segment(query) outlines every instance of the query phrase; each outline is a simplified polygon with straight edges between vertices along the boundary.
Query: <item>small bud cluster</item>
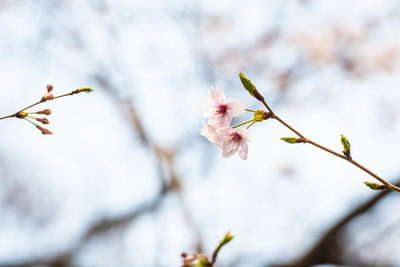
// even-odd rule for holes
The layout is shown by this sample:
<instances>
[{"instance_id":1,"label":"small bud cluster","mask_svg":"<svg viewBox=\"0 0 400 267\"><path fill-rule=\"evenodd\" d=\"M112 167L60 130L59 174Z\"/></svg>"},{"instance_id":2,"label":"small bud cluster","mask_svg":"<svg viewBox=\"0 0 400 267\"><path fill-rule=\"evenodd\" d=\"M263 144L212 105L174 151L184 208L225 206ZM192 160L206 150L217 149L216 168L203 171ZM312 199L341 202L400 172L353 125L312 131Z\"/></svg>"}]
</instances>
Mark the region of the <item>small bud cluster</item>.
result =
<instances>
[{"instance_id":1,"label":"small bud cluster","mask_svg":"<svg viewBox=\"0 0 400 267\"><path fill-rule=\"evenodd\" d=\"M204 254L188 254L184 252L183 252L180 254L183 259L183 262L181 266L179 267L210 267L213 265L212 264L208 256Z\"/></svg>"},{"instance_id":2,"label":"small bud cluster","mask_svg":"<svg viewBox=\"0 0 400 267\"><path fill-rule=\"evenodd\" d=\"M39 118L32 115L35 114L40 114L48 116L52 113L50 109L46 109L34 112L25 112L24 110L20 111L13 115L15 116L15 117L20 119L24 119L33 124L36 128L40 130L42 134L51 134L53 133L49 130L41 126L34 122L35 121L39 122L42 124L48 124L50 123L48 119L46 118ZM37 105L36 104L55 99L52 93L54 87L50 84L49 84L45 86L47 91L46 93L41 99L39 102L31 106ZM81 92L85 92L89 93L89 92L93 91L93 89L87 88L79 88L66 95L58 96L59 97L76 94Z\"/></svg>"},{"instance_id":3,"label":"small bud cluster","mask_svg":"<svg viewBox=\"0 0 400 267\"><path fill-rule=\"evenodd\" d=\"M233 240L234 236L232 236L229 231L219 243L217 247L214 250L213 254L211 258L206 255L202 253L198 254L190 254L183 252L179 255L183 258L183 264L179 267L213 267L219 252L222 247L228 243Z\"/></svg>"},{"instance_id":4,"label":"small bud cluster","mask_svg":"<svg viewBox=\"0 0 400 267\"><path fill-rule=\"evenodd\" d=\"M49 84L47 86L46 84L47 93L41 98L41 102L43 102L54 99L54 97L52 93L51 92L53 89L53 85Z\"/></svg>"},{"instance_id":5,"label":"small bud cluster","mask_svg":"<svg viewBox=\"0 0 400 267\"><path fill-rule=\"evenodd\" d=\"M42 124L50 124L49 120L46 118L40 118L33 115L39 114L48 116L52 113L50 109L46 109L34 112L25 112L29 109L44 102L49 101L54 99L72 95L83 92L89 93L93 91L93 89L85 87L74 90L69 93L61 95L54 97L52 93L53 89L53 85L49 84L45 86L47 91L45 94L41 99L41 100L24 108L17 112L4 117L0 117L0 121L1 120L9 118L14 118L23 119L33 124L36 128L40 130L42 134L52 134L51 131L39 125L34 121L36 121Z\"/></svg>"},{"instance_id":6,"label":"small bud cluster","mask_svg":"<svg viewBox=\"0 0 400 267\"><path fill-rule=\"evenodd\" d=\"M17 118L24 119L33 124L36 128L40 130L42 134L51 134L53 133L49 130L39 125L32 121L33 120L40 122L42 124L48 124L50 123L48 119L46 118L41 118L35 117L32 115L38 114L49 115L51 114L51 110L49 109L45 109L43 110L42 110L34 112L26 112L22 111L18 112L15 116Z\"/></svg>"}]
</instances>

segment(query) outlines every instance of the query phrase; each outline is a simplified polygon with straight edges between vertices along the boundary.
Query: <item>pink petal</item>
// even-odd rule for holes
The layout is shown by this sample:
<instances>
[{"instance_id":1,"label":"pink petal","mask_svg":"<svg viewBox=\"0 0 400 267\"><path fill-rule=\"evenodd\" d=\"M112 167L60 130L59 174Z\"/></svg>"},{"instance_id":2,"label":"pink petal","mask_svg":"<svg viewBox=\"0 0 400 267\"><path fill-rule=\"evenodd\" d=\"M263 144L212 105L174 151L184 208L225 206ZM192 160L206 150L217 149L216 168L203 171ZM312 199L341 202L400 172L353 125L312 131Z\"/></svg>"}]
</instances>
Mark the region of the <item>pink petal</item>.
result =
<instances>
[{"instance_id":1,"label":"pink petal","mask_svg":"<svg viewBox=\"0 0 400 267\"><path fill-rule=\"evenodd\" d=\"M235 143L231 142L229 142L229 139L222 144L222 156L226 157L230 157L231 156L237 151L237 147Z\"/></svg>"},{"instance_id":2,"label":"pink petal","mask_svg":"<svg viewBox=\"0 0 400 267\"><path fill-rule=\"evenodd\" d=\"M239 100L237 99L229 99L228 103L227 104L227 113L232 117L237 116L241 114L245 111L245 104Z\"/></svg>"},{"instance_id":3,"label":"pink petal","mask_svg":"<svg viewBox=\"0 0 400 267\"><path fill-rule=\"evenodd\" d=\"M208 118L214 115L217 108L217 107L213 99L209 97L204 100L201 105L202 111L203 116L207 118Z\"/></svg>"},{"instance_id":4,"label":"pink petal","mask_svg":"<svg viewBox=\"0 0 400 267\"><path fill-rule=\"evenodd\" d=\"M216 86L215 94L214 94L213 98L216 103L218 103L218 105L222 105L225 104L225 95L222 89L218 86Z\"/></svg>"},{"instance_id":5,"label":"pink petal","mask_svg":"<svg viewBox=\"0 0 400 267\"><path fill-rule=\"evenodd\" d=\"M231 118L229 115L225 114L213 114L213 115L209 117L209 119L208 123L212 125L217 128L226 127L228 127L229 126L231 122Z\"/></svg>"},{"instance_id":6,"label":"pink petal","mask_svg":"<svg viewBox=\"0 0 400 267\"><path fill-rule=\"evenodd\" d=\"M243 160L246 160L247 159L248 149L247 143L243 140L239 143L238 150L239 157Z\"/></svg>"},{"instance_id":7,"label":"pink petal","mask_svg":"<svg viewBox=\"0 0 400 267\"><path fill-rule=\"evenodd\" d=\"M215 144L217 134L216 129L211 125L207 123L203 122L203 128L201 130L201 134L207 138L210 142L214 142Z\"/></svg>"},{"instance_id":8,"label":"pink petal","mask_svg":"<svg viewBox=\"0 0 400 267\"><path fill-rule=\"evenodd\" d=\"M248 130L244 128L238 128L236 129L235 129L237 133L239 133L243 139L247 142L250 142L251 141L250 134Z\"/></svg>"},{"instance_id":9,"label":"pink petal","mask_svg":"<svg viewBox=\"0 0 400 267\"><path fill-rule=\"evenodd\" d=\"M218 135L223 136L227 138L230 138L230 134L235 130L231 127L219 127L221 128L217 128L217 131Z\"/></svg>"}]
</instances>

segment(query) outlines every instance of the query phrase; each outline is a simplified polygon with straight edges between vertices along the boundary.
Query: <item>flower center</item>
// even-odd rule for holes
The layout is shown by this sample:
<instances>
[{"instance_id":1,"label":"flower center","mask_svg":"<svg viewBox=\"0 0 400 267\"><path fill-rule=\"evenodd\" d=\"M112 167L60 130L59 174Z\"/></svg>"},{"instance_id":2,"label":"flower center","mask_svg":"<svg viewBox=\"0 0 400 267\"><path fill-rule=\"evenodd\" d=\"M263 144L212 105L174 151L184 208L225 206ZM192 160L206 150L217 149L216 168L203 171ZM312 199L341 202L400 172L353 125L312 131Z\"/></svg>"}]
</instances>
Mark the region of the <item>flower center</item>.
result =
<instances>
[{"instance_id":1,"label":"flower center","mask_svg":"<svg viewBox=\"0 0 400 267\"><path fill-rule=\"evenodd\" d=\"M225 114L227 110L227 108L226 104L223 104L219 105L216 111L217 114Z\"/></svg>"},{"instance_id":2,"label":"flower center","mask_svg":"<svg viewBox=\"0 0 400 267\"><path fill-rule=\"evenodd\" d=\"M235 132L236 133L232 133L231 136L230 141L234 143L239 143L242 138L243 137L239 134Z\"/></svg>"}]
</instances>

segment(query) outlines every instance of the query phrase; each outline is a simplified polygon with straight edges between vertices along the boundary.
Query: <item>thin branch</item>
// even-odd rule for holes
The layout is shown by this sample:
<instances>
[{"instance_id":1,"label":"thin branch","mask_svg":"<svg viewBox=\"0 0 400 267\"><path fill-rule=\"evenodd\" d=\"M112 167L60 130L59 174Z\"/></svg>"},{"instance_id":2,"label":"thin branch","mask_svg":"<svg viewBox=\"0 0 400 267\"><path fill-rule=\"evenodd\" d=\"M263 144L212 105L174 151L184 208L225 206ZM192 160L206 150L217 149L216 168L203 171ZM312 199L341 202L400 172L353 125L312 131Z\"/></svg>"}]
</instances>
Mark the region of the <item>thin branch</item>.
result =
<instances>
[{"instance_id":1,"label":"thin branch","mask_svg":"<svg viewBox=\"0 0 400 267\"><path fill-rule=\"evenodd\" d=\"M306 137L287 123L282 119L274 112L272 110L265 101L263 97L261 99L257 99L271 112L271 118L274 118L298 136L305 142L303 143L308 143L318 148L334 155L340 158L345 160L354 165L379 181L385 186L385 189L400 192L400 187L394 185L390 183L370 170L351 158L352 157L347 157L328 148Z\"/></svg>"},{"instance_id":2,"label":"thin branch","mask_svg":"<svg viewBox=\"0 0 400 267\"><path fill-rule=\"evenodd\" d=\"M30 260L25 262L13 263L0 263L0 267L25 267L44 266L63 267L74 266L72 261L76 254L91 240L95 237L115 229L119 227L123 227L144 215L157 210L161 205L166 196L170 191L170 187L162 187L161 191L157 195L152 201L143 204L136 209L123 215L110 218L104 218L89 227L76 244L76 245L68 250L54 256L46 256L42 258Z\"/></svg>"},{"instance_id":3,"label":"thin branch","mask_svg":"<svg viewBox=\"0 0 400 267\"><path fill-rule=\"evenodd\" d=\"M34 103L12 114L2 117L0 117L0 121L1 120L9 118L16 117L18 113L22 112L30 108L45 102L47 102L60 98L68 96L71 96L78 93L82 92L84 91L78 91L81 89L77 89L75 90L74 90L69 93L68 93L53 97L54 98L42 98L41 100ZM87 89L89 89L88 87Z\"/></svg>"}]
</instances>

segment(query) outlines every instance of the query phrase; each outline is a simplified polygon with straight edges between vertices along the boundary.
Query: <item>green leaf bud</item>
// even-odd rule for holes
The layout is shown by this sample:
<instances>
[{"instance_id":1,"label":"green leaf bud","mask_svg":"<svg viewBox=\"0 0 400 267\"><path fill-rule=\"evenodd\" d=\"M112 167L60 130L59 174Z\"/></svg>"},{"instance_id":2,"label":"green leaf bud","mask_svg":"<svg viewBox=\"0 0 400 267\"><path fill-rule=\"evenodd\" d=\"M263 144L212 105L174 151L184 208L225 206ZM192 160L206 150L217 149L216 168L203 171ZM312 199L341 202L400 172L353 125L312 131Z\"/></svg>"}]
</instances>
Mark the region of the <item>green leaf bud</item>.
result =
<instances>
[{"instance_id":1,"label":"green leaf bud","mask_svg":"<svg viewBox=\"0 0 400 267\"><path fill-rule=\"evenodd\" d=\"M300 138L292 137L282 137L284 138L279 138L282 140L286 142L291 144L300 143L304 143L304 140Z\"/></svg>"},{"instance_id":2,"label":"green leaf bud","mask_svg":"<svg viewBox=\"0 0 400 267\"><path fill-rule=\"evenodd\" d=\"M343 154L349 159L351 159L350 150L350 144L346 137L342 135L341 136L341 142L343 146Z\"/></svg>"},{"instance_id":3,"label":"green leaf bud","mask_svg":"<svg viewBox=\"0 0 400 267\"><path fill-rule=\"evenodd\" d=\"M366 181L363 183L368 187L373 190L382 190L386 188L384 185L381 185L377 183L374 183Z\"/></svg>"},{"instance_id":4,"label":"green leaf bud","mask_svg":"<svg viewBox=\"0 0 400 267\"><path fill-rule=\"evenodd\" d=\"M250 95L254 96L256 91L257 91L256 87L252 84L252 82L248 79L247 78L243 73L240 73L239 76L242 83L244 87L250 94Z\"/></svg>"}]
</instances>

